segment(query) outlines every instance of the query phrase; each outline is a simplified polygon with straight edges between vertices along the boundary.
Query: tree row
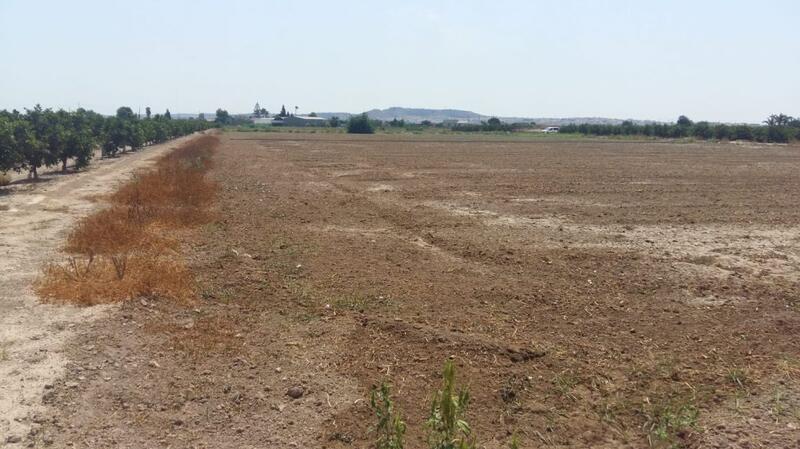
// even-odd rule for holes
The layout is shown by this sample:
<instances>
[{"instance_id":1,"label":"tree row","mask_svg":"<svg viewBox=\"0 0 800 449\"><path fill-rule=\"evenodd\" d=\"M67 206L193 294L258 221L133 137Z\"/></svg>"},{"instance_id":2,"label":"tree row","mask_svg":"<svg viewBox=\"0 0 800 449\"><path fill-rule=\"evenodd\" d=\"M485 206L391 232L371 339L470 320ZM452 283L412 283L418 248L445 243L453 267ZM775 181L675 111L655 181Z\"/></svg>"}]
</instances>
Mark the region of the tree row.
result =
<instances>
[{"instance_id":1,"label":"tree row","mask_svg":"<svg viewBox=\"0 0 800 449\"><path fill-rule=\"evenodd\" d=\"M105 158L126 151L134 151L146 145L164 142L170 139L190 134L214 126L204 120L172 120L168 110L164 115L157 114L151 117L149 107L145 118L140 118L128 107L120 107L115 116L109 117L81 108L74 111L43 109L39 104L32 109L26 109L25 112L0 110L0 173L12 170L18 172L27 171L31 177L38 178L38 172L43 167L60 165L62 171L66 171L68 162L73 160L75 169L80 169L89 165L98 147Z\"/></svg>"},{"instance_id":2,"label":"tree row","mask_svg":"<svg viewBox=\"0 0 800 449\"><path fill-rule=\"evenodd\" d=\"M761 125L754 125L740 124L734 125L704 122L694 122L684 116L679 117L677 123L656 123L636 124L631 121L626 121L619 125L583 124L574 124L561 126L560 133L577 133L602 136L625 135L634 135L664 138L682 138L691 137L708 140L745 140L749 141L787 143L791 140L800 140L800 119L781 114L772 115Z\"/></svg>"}]
</instances>

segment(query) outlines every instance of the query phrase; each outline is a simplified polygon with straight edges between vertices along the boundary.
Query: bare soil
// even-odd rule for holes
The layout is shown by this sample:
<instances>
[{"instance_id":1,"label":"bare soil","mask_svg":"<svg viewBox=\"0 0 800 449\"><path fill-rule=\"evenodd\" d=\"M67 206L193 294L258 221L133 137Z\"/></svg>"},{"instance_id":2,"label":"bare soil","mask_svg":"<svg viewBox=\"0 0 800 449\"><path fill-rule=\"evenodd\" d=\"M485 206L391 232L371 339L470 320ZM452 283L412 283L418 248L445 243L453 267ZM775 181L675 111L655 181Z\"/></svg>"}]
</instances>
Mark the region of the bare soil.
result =
<instances>
[{"instance_id":1,"label":"bare soil","mask_svg":"<svg viewBox=\"0 0 800 449\"><path fill-rule=\"evenodd\" d=\"M137 170L147 166L187 137L110 159L97 160L85 171L64 175L54 172L43 173L38 182L21 182L0 189L0 445L6 444L6 440L22 440L29 431L33 420L39 420L42 412L41 395L63 371L68 362L63 352L63 345L68 337L80 331L81 325L105 314L106 308L81 308L41 304L32 289L32 283L37 278L44 263L59 258L58 250L63 244L67 232L78 219L97 207L99 198L111 192Z\"/></svg>"},{"instance_id":2,"label":"bare soil","mask_svg":"<svg viewBox=\"0 0 800 449\"><path fill-rule=\"evenodd\" d=\"M388 380L408 424L408 448L425 447L425 417L445 359L452 358L474 398L468 417L482 448L505 448L516 433L525 447L798 447L800 443L800 282L800 147L585 141L568 142L454 141L402 137L232 133L224 135L211 175L220 183L215 222L182 239L201 294L188 308L150 297L130 302L83 326L66 350L67 370L43 398L48 407L24 442L59 447L325 447L329 448L370 447L373 418L366 401L371 386ZM299 385L304 393L295 400L286 391Z\"/></svg>"}]
</instances>

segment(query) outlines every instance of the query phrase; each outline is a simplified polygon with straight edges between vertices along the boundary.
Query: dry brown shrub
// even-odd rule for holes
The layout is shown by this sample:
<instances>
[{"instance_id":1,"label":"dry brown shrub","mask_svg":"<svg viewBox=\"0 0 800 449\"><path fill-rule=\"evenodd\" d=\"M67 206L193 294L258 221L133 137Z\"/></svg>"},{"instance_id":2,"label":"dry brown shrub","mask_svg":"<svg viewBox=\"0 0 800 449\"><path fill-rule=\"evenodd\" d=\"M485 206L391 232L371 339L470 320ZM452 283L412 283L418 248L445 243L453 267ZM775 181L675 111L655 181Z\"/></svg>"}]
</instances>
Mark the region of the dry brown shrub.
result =
<instances>
[{"instance_id":1,"label":"dry brown shrub","mask_svg":"<svg viewBox=\"0 0 800 449\"><path fill-rule=\"evenodd\" d=\"M37 286L37 290L45 301L90 305L119 302L142 296L163 298L185 303L191 302L194 292L192 275L182 262L176 258L154 257L145 253L133 255L122 255L113 257L71 258L67 263L46 265L44 273Z\"/></svg>"},{"instance_id":2,"label":"dry brown shrub","mask_svg":"<svg viewBox=\"0 0 800 449\"><path fill-rule=\"evenodd\" d=\"M106 255L136 251L150 251L162 248L174 248L174 242L162 237L157 233L151 231L150 226L138 219L129 208L115 206L99 211L81 220L69 234L64 250L71 254L82 254L87 256Z\"/></svg>"},{"instance_id":3,"label":"dry brown shrub","mask_svg":"<svg viewBox=\"0 0 800 449\"><path fill-rule=\"evenodd\" d=\"M69 235L65 250L73 255L64 263L47 265L37 285L37 290L41 297L50 302L67 302L90 305L122 301L140 296L161 297L181 302L189 302L194 294L192 276L175 250L178 244L164 236L173 230L205 222L210 218L207 208L213 200L216 186L204 177L211 164L210 157L219 141L215 136L204 136L181 146L161 159L153 170L140 174L111 196L112 207L97 212L80 221Z\"/></svg>"}]
</instances>

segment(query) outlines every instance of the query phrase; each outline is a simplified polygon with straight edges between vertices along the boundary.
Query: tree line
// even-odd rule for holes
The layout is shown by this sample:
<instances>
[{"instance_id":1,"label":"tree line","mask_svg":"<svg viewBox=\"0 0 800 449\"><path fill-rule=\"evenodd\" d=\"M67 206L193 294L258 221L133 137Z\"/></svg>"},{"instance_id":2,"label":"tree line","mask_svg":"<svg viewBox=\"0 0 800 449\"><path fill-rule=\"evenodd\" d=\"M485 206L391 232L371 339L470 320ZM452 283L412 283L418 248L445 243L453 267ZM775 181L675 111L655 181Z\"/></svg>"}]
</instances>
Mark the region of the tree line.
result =
<instances>
[{"instance_id":1,"label":"tree line","mask_svg":"<svg viewBox=\"0 0 800 449\"><path fill-rule=\"evenodd\" d=\"M800 140L800 118L796 118L783 114L776 114L769 117L760 125L710 123L705 121L694 122L685 116L680 116L676 123L653 123L637 124L631 121L626 121L618 125L586 124L572 124L559 127L561 133L578 133L587 135L606 136L614 136L618 135L669 138L684 138L691 137L706 140L743 140L750 141L784 143L794 140Z\"/></svg>"},{"instance_id":2,"label":"tree line","mask_svg":"<svg viewBox=\"0 0 800 449\"><path fill-rule=\"evenodd\" d=\"M128 107L119 107L115 116L109 117L82 108L72 111L45 109L38 105L31 109L26 108L25 112L0 110L0 173L13 170L17 172L28 171L30 176L37 179L39 168L60 165L62 171L66 171L68 161L73 160L76 169L84 168L90 163L96 148L100 147L103 156L112 156L125 151L134 151L146 145L162 142L211 127L205 120L172 120L169 111L151 116L150 107L146 108L146 118L141 118Z\"/></svg>"}]
</instances>

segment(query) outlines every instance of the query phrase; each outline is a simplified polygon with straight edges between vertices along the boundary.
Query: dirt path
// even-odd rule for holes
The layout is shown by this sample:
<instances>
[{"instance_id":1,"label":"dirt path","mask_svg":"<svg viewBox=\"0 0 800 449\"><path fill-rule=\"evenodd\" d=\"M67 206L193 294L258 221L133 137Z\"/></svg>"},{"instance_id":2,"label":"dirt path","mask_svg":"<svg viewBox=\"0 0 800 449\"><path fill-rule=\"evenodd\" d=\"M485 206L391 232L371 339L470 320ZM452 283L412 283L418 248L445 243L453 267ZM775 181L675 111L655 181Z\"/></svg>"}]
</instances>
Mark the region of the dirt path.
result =
<instances>
[{"instance_id":1,"label":"dirt path","mask_svg":"<svg viewBox=\"0 0 800 449\"><path fill-rule=\"evenodd\" d=\"M64 241L64 234L77 219L89 213L97 204L94 198L111 191L136 170L146 166L182 141L192 137L185 137L174 141L151 147L113 159L97 160L89 170L65 176L46 175L40 183L16 185L0 193L0 443L12 443L25 437L32 422L37 421L42 397L52 385L52 381L62 373L67 362L63 354L62 343L70 336L81 331L85 323L103 315L107 308L102 307L84 308L40 304L30 286L40 271L42 264L57 257L58 248Z\"/></svg>"}]
</instances>

